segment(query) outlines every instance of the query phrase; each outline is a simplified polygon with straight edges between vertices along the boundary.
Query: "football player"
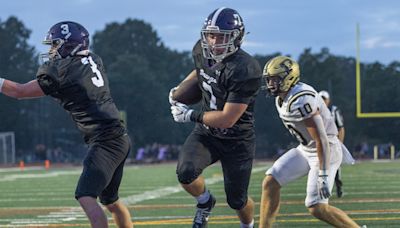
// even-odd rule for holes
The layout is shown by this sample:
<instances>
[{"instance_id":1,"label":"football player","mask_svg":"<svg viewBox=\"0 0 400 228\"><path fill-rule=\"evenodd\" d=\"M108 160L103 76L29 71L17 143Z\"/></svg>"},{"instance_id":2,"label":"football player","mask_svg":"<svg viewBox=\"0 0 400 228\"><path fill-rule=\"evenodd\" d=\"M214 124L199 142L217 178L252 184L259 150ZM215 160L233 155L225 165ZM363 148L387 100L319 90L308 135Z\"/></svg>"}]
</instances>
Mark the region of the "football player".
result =
<instances>
[{"instance_id":1,"label":"football player","mask_svg":"<svg viewBox=\"0 0 400 228\"><path fill-rule=\"evenodd\" d=\"M173 89L170 94L171 111L175 121L182 123L191 121L196 123L195 127L184 143L177 165L177 177L183 188L197 200L197 209L193 223L193 228L206 227L209 215L216 202L215 198L206 187L202 173L204 169L217 161L221 162L224 179L225 192L228 205L237 212L242 227L254 227L254 202L248 195L248 188L255 148L254 115L253 116L255 100L261 85L261 69L257 61L240 48L245 34L245 28L242 18L236 10L223 7L215 10L207 17L201 30L201 38L195 45L192 52L196 70L189 74L187 80L193 79L197 80L202 93L201 110L194 110L183 104L172 99Z\"/></svg>"},{"instance_id":2,"label":"football player","mask_svg":"<svg viewBox=\"0 0 400 228\"><path fill-rule=\"evenodd\" d=\"M89 33L83 26L75 22L63 21L52 26L49 30L43 43L50 46L49 52L43 55L48 61L39 67L35 79L24 84L20 84L0 77L0 90L3 94L17 99L41 97L47 95L52 97L69 113L84 137L85 142L89 145L88 152L83 162L83 170L76 188L75 197L79 202L89 219L92 227L108 227L107 217L96 200L98 196L101 202L111 212L117 227L132 227L131 217L128 208L118 200L118 189L122 178L124 163L130 149L130 140L126 130L119 116L119 112L110 94L109 85L101 58L88 50L89 46Z\"/></svg>"},{"instance_id":3,"label":"football player","mask_svg":"<svg viewBox=\"0 0 400 228\"><path fill-rule=\"evenodd\" d=\"M323 90L319 92L319 94L323 99L325 103L328 107L330 111L335 123L338 130L338 137L341 142L344 143L345 131L343 117L340 110L337 106L331 104L330 96L328 92L324 90ZM341 177L341 169L339 168L335 176L336 193L339 198L343 196L343 192L342 188L343 184Z\"/></svg>"},{"instance_id":4,"label":"football player","mask_svg":"<svg viewBox=\"0 0 400 228\"><path fill-rule=\"evenodd\" d=\"M268 92L276 98L276 108L283 123L292 135L296 137L300 145L291 149L280 157L266 173L262 186L262 192L260 208L260 228L271 227L278 212L280 199L280 191L281 187L304 176L308 175L305 205L313 216L336 227L359 227L345 212L328 204L336 172L342 162L342 145L337 137L338 132L329 110L313 87L299 81L300 77L300 70L297 62L287 56L278 56L268 61L264 67L263 74Z\"/></svg>"}]
</instances>

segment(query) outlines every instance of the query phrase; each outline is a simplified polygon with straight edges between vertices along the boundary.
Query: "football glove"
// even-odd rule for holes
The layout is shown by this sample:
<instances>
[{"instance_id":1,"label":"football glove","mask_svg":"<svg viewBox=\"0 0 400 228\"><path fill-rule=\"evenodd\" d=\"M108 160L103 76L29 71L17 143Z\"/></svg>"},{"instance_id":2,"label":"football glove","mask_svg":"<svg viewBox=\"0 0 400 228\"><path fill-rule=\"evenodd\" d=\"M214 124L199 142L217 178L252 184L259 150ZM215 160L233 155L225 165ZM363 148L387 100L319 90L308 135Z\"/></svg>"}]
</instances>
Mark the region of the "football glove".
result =
<instances>
[{"instance_id":1,"label":"football glove","mask_svg":"<svg viewBox=\"0 0 400 228\"><path fill-rule=\"evenodd\" d=\"M171 113L173 117L175 122L185 123L191 121L190 117L194 110L189 108L188 106L182 103L175 101L175 105L172 105L171 108Z\"/></svg>"},{"instance_id":2,"label":"football glove","mask_svg":"<svg viewBox=\"0 0 400 228\"><path fill-rule=\"evenodd\" d=\"M331 195L328 182L328 175L325 170L321 170L320 169L317 183L318 185L318 192L321 199L326 199L330 197Z\"/></svg>"},{"instance_id":3,"label":"football glove","mask_svg":"<svg viewBox=\"0 0 400 228\"><path fill-rule=\"evenodd\" d=\"M176 104L178 102L173 99L173 95L174 91L179 87L175 87L171 89L169 93L169 102L172 106Z\"/></svg>"}]
</instances>

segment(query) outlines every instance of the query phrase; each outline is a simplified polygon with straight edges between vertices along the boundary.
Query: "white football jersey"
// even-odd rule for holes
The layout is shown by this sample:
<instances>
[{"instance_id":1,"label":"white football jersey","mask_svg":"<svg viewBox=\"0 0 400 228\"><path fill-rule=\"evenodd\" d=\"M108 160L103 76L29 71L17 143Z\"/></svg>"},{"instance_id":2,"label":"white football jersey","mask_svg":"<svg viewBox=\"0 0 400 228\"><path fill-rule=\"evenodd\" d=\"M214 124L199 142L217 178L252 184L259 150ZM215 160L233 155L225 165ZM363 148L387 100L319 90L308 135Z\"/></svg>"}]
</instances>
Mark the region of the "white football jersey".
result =
<instances>
[{"instance_id":1,"label":"white football jersey","mask_svg":"<svg viewBox=\"0 0 400 228\"><path fill-rule=\"evenodd\" d=\"M338 131L333 119L330 111L325 104L322 98L317 93L314 88L304 83L299 82L293 87L292 87L283 101L280 97L276 97L276 107L280 117L282 120L285 126L293 136L295 136L300 143L300 148L307 152L316 152L316 147L315 142L310 135L307 130L303 120L307 119L314 115L318 110L321 115L328 138L337 137Z\"/></svg>"}]
</instances>

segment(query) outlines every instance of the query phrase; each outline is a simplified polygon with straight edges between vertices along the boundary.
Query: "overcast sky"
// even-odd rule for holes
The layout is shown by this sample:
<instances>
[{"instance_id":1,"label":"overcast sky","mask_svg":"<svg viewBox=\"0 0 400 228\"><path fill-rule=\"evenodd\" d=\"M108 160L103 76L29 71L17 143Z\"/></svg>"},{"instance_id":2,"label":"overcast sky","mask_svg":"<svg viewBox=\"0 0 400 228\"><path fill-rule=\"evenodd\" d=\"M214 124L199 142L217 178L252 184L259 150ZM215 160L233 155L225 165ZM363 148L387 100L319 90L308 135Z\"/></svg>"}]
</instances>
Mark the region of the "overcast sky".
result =
<instances>
[{"instance_id":1,"label":"overcast sky","mask_svg":"<svg viewBox=\"0 0 400 228\"><path fill-rule=\"evenodd\" d=\"M85 26L91 34L104 29L106 24L113 22L123 22L128 18L141 19L150 23L166 46L180 51L185 50L190 50L195 42L199 37L201 27L204 20L214 9L224 6L236 9L242 17L248 32L243 48L252 54L260 54L264 55L279 52L298 58L305 48L311 48L314 53L319 52L322 47L327 47L334 55L351 56L356 56L356 24L360 23L361 39L361 61L366 62L378 61L385 64L400 59L400 0L293 0L289 1L279 0L144 0L71 0L61 1L39 0L13 0L2 4L0 8L0 21L5 21L9 16L13 15L22 20L26 27L32 30L30 42L41 52L47 50L41 43L47 31L53 24L65 20L70 20L78 22Z\"/></svg>"}]
</instances>

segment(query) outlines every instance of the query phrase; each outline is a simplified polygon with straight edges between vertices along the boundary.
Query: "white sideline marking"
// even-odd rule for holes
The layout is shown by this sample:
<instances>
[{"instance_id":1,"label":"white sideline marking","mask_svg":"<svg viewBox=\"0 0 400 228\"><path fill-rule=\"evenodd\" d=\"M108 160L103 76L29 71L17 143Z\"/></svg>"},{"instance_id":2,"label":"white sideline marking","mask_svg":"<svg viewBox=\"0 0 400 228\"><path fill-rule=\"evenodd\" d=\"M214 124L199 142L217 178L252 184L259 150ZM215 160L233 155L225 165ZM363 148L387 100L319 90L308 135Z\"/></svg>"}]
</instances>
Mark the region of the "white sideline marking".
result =
<instances>
[{"instance_id":1,"label":"white sideline marking","mask_svg":"<svg viewBox=\"0 0 400 228\"><path fill-rule=\"evenodd\" d=\"M80 207L71 207L62 210L58 212L51 212L47 215L41 215L37 216L37 219L14 219L10 220L10 225L24 225L33 224L37 225L42 224L56 224L66 222L81 220L86 220L86 215ZM126 205L130 205L150 199L154 199L166 196L183 191L183 188L179 185L175 185L141 193L141 194L132 195L121 199ZM223 181L223 175L205 179L206 183L210 185ZM253 168L252 173L254 173L266 170L266 167L256 167L258 168ZM1 224L0 227L4 227ZM62 171L58 173L63 173Z\"/></svg>"},{"instance_id":2,"label":"white sideline marking","mask_svg":"<svg viewBox=\"0 0 400 228\"><path fill-rule=\"evenodd\" d=\"M146 191L140 194L132 195L127 197L121 198L122 202L123 202L127 205L130 205L147 200L160 198L166 196L183 191L183 188L179 185L174 185L176 186L171 186L158 189L150 191ZM210 185L213 184L217 183L223 180L223 178L219 176L218 177L206 178L206 183Z\"/></svg>"},{"instance_id":3,"label":"white sideline marking","mask_svg":"<svg viewBox=\"0 0 400 228\"><path fill-rule=\"evenodd\" d=\"M56 177L64 175L73 175L81 173L81 171L75 170L73 171L56 171L47 173L37 174L17 174L5 175L4 177L0 178L0 182L7 181L13 181L17 179L28 179L39 178Z\"/></svg>"},{"instance_id":4,"label":"white sideline marking","mask_svg":"<svg viewBox=\"0 0 400 228\"><path fill-rule=\"evenodd\" d=\"M180 185L176 185L176 186L165 187L151 191L147 191L140 194L134 195L129 196L121 199L126 205L137 204L135 203L141 202L147 200L154 199L166 196L183 191L183 189ZM218 176L216 177L208 178L205 180L206 184L210 185L223 181L223 176ZM253 168L252 173L253 173L259 172L262 171L267 169L264 167Z\"/></svg>"},{"instance_id":5,"label":"white sideline marking","mask_svg":"<svg viewBox=\"0 0 400 228\"><path fill-rule=\"evenodd\" d=\"M0 173L15 172L20 171L22 170L18 167L12 167L10 168L0 168ZM38 167L26 167L25 166L24 171L41 170L45 170L45 167L41 166L36 166Z\"/></svg>"},{"instance_id":6,"label":"white sideline marking","mask_svg":"<svg viewBox=\"0 0 400 228\"><path fill-rule=\"evenodd\" d=\"M13 219L11 220L9 225L26 225L33 224L37 225L42 224L55 224L72 221L81 220L87 220L85 215L83 211L80 207L72 207L70 208L64 209L58 212L51 212L47 215L41 215L37 216L37 219Z\"/></svg>"},{"instance_id":7,"label":"white sideline marking","mask_svg":"<svg viewBox=\"0 0 400 228\"><path fill-rule=\"evenodd\" d=\"M72 196L70 197L66 197L60 198L62 197L56 198L16 198L0 199L0 202L28 202L45 201L69 201L74 198Z\"/></svg>"}]
</instances>

